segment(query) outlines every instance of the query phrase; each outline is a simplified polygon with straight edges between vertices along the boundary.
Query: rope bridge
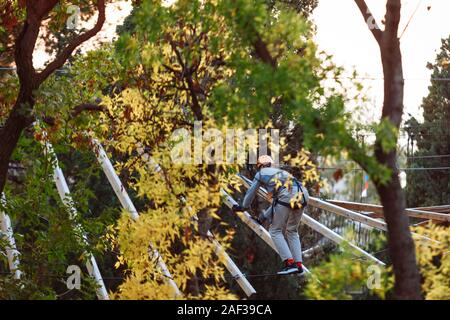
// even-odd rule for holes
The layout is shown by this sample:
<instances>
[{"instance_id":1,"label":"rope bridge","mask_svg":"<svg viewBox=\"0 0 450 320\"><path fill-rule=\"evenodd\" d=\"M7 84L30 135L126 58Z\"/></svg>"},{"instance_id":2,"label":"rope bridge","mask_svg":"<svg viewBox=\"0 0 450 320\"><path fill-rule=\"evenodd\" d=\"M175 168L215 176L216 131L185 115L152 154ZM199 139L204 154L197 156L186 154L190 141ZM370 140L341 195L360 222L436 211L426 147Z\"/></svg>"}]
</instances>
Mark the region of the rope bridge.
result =
<instances>
[{"instance_id":1,"label":"rope bridge","mask_svg":"<svg viewBox=\"0 0 450 320\"><path fill-rule=\"evenodd\" d=\"M386 223L379 218L383 211L381 206L338 201L325 201L311 196L307 209L302 216L302 223L312 230L317 244L307 249L302 253L305 257L313 254L326 243L333 243L338 246L345 242L356 255L373 262L384 267L384 262L367 251L370 245L373 234L387 231ZM96 138L91 138L92 150L109 182L122 207L135 221L139 219L139 214L114 168L103 147ZM214 245L216 254L223 257L224 265L234 279L249 298L257 292L248 280L252 278L268 276L273 276L277 274L263 274L247 275L242 272L208 229L207 234ZM9 216L4 212L0 212L1 237L3 235L7 243L6 252L10 272L16 279L20 279L22 275L20 268L20 255L17 249ZM51 145L46 139L43 143L45 152L53 159L53 178L62 202L68 209L72 218L78 214L74 206L64 174L59 166L57 157ZM233 212L243 223L277 253L277 250L269 233L263 226L256 222L248 212ZM94 256L87 251L87 270L97 285L97 297L101 300L108 300L109 296L98 266ZM166 282L173 290L173 298L180 298L182 294L156 248L150 244L149 256L157 259L158 267ZM450 221L450 216L445 213L434 212L429 208L406 209L404 213L416 218L440 221ZM225 205L230 208L237 204L236 200L222 188L221 193ZM150 157L142 149L138 149L139 153L157 173L161 170L159 165L152 162ZM352 242L344 239L344 231L350 227L357 236ZM267 192L262 186L258 191L258 197L268 202ZM249 188L251 184L250 180L242 175L238 175L244 187ZM415 239L427 241L435 241L423 236L412 234ZM304 265L306 276L312 275L310 270ZM3 206L7 201L3 194L1 198ZM75 224L76 228L84 234L81 226ZM88 237L84 236L82 241L86 242ZM352 210L365 212L360 213Z\"/></svg>"}]
</instances>

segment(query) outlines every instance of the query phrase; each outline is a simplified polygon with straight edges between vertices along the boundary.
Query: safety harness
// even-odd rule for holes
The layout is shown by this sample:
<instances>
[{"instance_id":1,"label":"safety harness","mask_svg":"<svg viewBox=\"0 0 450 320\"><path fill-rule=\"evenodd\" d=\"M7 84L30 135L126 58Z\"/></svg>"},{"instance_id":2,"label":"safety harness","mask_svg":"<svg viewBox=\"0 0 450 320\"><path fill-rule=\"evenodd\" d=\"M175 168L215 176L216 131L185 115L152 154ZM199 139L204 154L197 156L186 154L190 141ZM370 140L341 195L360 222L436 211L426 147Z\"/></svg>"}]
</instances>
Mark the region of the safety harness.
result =
<instances>
[{"instance_id":1,"label":"safety harness","mask_svg":"<svg viewBox=\"0 0 450 320\"><path fill-rule=\"evenodd\" d=\"M302 195L300 204L297 200L296 202L292 204L289 202L285 202L278 199L278 197L275 197L272 202L271 209L271 213L272 219L273 221L274 210L275 206L278 205L278 204L291 209L293 210L297 210L303 208L305 208L308 204L306 199L304 190L301 183L294 177L292 177L294 182L297 187L297 189ZM287 187L283 186L277 191L277 193L282 189Z\"/></svg>"}]
</instances>

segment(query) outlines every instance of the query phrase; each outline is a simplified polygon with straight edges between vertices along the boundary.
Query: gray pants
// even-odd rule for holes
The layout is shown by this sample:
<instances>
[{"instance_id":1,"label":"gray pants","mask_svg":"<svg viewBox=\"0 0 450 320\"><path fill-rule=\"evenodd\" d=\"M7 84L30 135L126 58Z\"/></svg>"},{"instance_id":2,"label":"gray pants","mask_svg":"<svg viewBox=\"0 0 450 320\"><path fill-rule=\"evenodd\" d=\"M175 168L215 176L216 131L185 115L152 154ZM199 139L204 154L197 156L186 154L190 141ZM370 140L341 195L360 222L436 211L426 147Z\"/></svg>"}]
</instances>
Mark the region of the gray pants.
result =
<instances>
[{"instance_id":1,"label":"gray pants","mask_svg":"<svg viewBox=\"0 0 450 320\"><path fill-rule=\"evenodd\" d=\"M273 219L269 231L280 256L283 261L287 259L293 258L295 262L302 262L302 256L301 243L299 238L298 229L301 218L304 209L294 210L279 204L274 207ZM285 230L286 237L282 234Z\"/></svg>"}]
</instances>

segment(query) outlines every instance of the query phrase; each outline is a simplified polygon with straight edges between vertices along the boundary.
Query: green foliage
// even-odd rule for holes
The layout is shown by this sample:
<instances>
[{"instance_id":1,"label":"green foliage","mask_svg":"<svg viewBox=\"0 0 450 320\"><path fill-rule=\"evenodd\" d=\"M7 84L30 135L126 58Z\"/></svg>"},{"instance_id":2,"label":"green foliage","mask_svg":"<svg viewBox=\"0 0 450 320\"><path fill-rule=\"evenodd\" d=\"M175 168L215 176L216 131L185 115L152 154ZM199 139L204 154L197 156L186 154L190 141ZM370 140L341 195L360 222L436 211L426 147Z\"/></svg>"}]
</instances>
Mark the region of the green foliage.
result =
<instances>
[{"instance_id":1,"label":"green foliage","mask_svg":"<svg viewBox=\"0 0 450 320\"><path fill-rule=\"evenodd\" d=\"M318 4L318 0L268 0L266 1L270 9L271 8L275 6L275 5L279 3L284 4L288 7L305 16L309 16L312 12L317 6Z\"/></svg>"},{"instance_id":2,"label":"green foliage","mask_svg":"<svg viewBox=\"0 0 450 320\"><path fill-rule=\"evenodd\" d=\"M334 65L326 55L319 53L311 39L313 32L311 24L282 5L278 6L276 17L269 14L257 5L252 8L254 2L242 0L231 4L222 3L221 8L228 24L232 28L234 37L228 39L233 42L233 50L228 63L232 70L230 80L219 85L213 92L214 113L220 123L232 123L244 126L263 126L272 114L278 112L289 122L302 128L304 146L309 150L322 156L340 156L343 152L362 167L376 183L385 183L391 178L391 172L379 164L373 155L373 149L363 145L355 139L354 132L358 126L353 116L346 107L346 103L355 99L338 79L342 70ZM376 126L383 148L390 151L396 144L397 134L390 124L384 123ZM328 79L336 79L335 86L324 86ZM245 50L237 51L236 40ZM267 52L273 60L267 62ZM262 45L267 51L261 50Z\"/></svg>"},{"instance_id":3,"label":"green foliage","mask_svg":"<svg viewBox=\"0 0 450 320\"><path fill-rule=\"evenodd\" d=\"M245 31L245 16L250 14L260 22L255 31L262 31L268 23L273 22L264 3L243 2L239 4L224 2L179 1L168 8L154 2L144 2L134 12L116 47L122 65L136 72L129 72L128 87L116 96L102 99L109 114L115 115L114 128L103 114L100 136L114 135L113 148L128 160L118 165L119 170L125 170L136 179L133 184L139 197L151 200L152 204L147 207L141 219L146 223L131 224L123 220L117 230L117 245L121 248L123 255L119 260L119 265L125 262L131 275L121 287L117 297L124 298L148 298L150 289L162 282L148 270L152 258L145 255L146 249L135 245L136 241L155 244L170 269L175 267L174 278L184 292L193 298L225 296L230 297L221 287L218 280L201 286L200 294L192 294L189 283L194 280L193 274L202 274L201 279L221 277L221 268L211 269L209 263L214 255L211 247L199 239L195 228L175 197L182 196L186 198L193 213L208 210L211 216L218 218L215 213L220 203L217 186L205 175L211 168L188 165L175 166L168 161L168 142L174 129L182 128L199 115L195 111L196 103L207 120L203 122L204 129L217 127L217 123L241 125L231 113L240 106L226 111L228 117L222 117L219 113L224 104L217 100L221 90L240 80L246 81L245 67L251 68L262 90L273 89L273 83L281 84L267 102L283 90L288 66L273 78L271 70L263 63L255 65L248 51L255 35L251 35L243 40L236 37L233 33ZM284 10L277 18L278 24L274 24L271 33L282 35L284 43L273 47L274 52L290 51L294 55L306 41L297 39L298 32L309 33L310 26L294 13ZM164 169L164 177L151 172L134 151L136 144L150 151L151 157ZM219 166L215 168L214 178L225 188L226 174L230 168ZM263 101L252 115L268 118ZM200 260L195 260L192 254L199 245L205 256ZM141 290L132 285L139 278L149 290ZM154 298L166 297L171 294L171 290L160 290ZM242 16L237 25L231 20L234 15ZM187 229L191 242L183 242ZM174 253L174 247L183 246L183 251ZM246 94L241 97L249 101L252 97ZM227 246L227 236L220 242ZM306 93L301 95L307 104ZM191 199L191 194L196 194L195 199ZM305 69L309 66L299 66Z\"/></svg>"},{"instance_id":4,"label":"green foliage","mask_svg":"<svg viewBox=\"0 0 450 320\"><path fill-rule=\"evenodd\" d=\"M275 110L269 107L281 98L283 102L283 111L289 119L299 120L303 114L312 109L312 98L320 80L312 71L321 63L314 56L315 48L313 43L307 39L311 36L310 25L291 11L285 10L280 11L276 19L267 13L263 5L254 8L251 1L242 1L230 7L223 5L224 14L233 31L242 37L237 39L231 38L233 44L227 46L236 47L235 41L239 41L242 47L241 51L231 54L228 64L233 70L233 77L231 82L224 83L215 90L213 99L216 110L217 117L226 119L230 122L242 125L260 125L266 123L269 116ZM262 37L272 56L279 58L279 64L275 70L268 64L257 60L254 55L248 55L253 49L257 37ZM303 50L303 57L298 54L299 50Z\"/></svg>"},{"instance_id":5,"label":"green foliage","mask_svg":"<svg viewBox=\"0 0 450 320\"><path fill-rule=\"evenodd\" d=\"M420 123L414 118L409 119L406 123L407 130L413 141L417 142L417 148L411 156L416 158L408 158L408 167L416 168L429 167L450 167L450 143L450 131L448 126L450 122L450 90L448 81L440 81L436 80L431 82L430 91L427 97L424 98L422 103L424 122ZM407 187L406 192L408 207L429 206L450 203L450 175L447 168L440 170L427 170L409 171L407 177ZM442 79L450 78L450 38L442 40L441 50L437 56L434 64L429 64L429 68L433 69L432 78Z\"/></svg>"},{"instance_id":6,"label":"green foliage","mask_svg":"<svg viewBox=\"0 0 450 320\"><path fill-rule=\"evenodd\" d=\"M329 300L375 299L380 298L384 299L392 290L393 286L393 276L390 269L383 268L367 260L359 258L346 243L340 245L340 252L329 255L326 262L320 264L311 270L313 277L308 283L304 290L304 294L308 299Z\"/></svg>"},{"instance_id":7,"label":"green foliage","mask_svg":"<svg viewBox=\"0 0 450 320\"><path fill-rule=\"evenodd\" d=\"M380 141L381 147L383 151L383 152L387 153L395 149L397 145L398 131L389 120L385 119L383 119L375 128L375 130L376 134Z\"/></svg>"},{"instance_id":8,"label":"green foliage","mask_svg":"<svg viewBox=\"0 0 450 320\"><path fill-rule=\"evenodd\" d=\"M43 157L43 147L35 139L22 138L19 147L16 151L14 161L18 161L25 166L13 188L9 185L6 194L6 206L0 209L9 215L14 223L14 235L20 255L20 268L23 273L20 281L12 280L10 275L2 275L1 281L8 288L16 283L16 290L8 289L0 291L1 297L5 299L53 299L57 298L66 299L91 299L95 297L95 285L84 267L87 257L84 252L100 253L96 248L98 241L93 240L100 235L104 228L103 224L95 218L81 215L72 219L68 210L62 203L56 190L52 175L52 160ZM81 290L68 292L65 282L68 277L66 270L69 265L78 265L83 271ZM79 211L83 213L87 211L83 205L90 193L83 193L81 198L77 197L82 193L75 192L75 198ZM77 223L93 237L89 246L83 242L83 232L75 227Z\"/></svg>"},{"instance_id":9,"label":"green foliage","mask_svg":"<svg viewBox=\"0 0 450 320\"><path fill-rule=\"evenodd\" d=\"M20 291L10 276L0 277L0 296L7 298L95 298L94 285L86 275L82 291L62 295L66 287L59 281L68 264L83 264L86 258L85 251L92 251L99 260L104 275L118 275L124 280L110 288L114 299L173 299L173 291L157 267L153 248L158 250L185 297L191 299L233 299L239 297L224 277L223 256L217 253L205 230L211 229L227 251L234 233L222 219L220 188L229 189L230 177L241 168L236 165L180 165L171 161L172 133L179 128L190 132L194 120L203 119L203 130L216 129L223 132L230 127L269 127L280 118L291 127L301 128L302 141L308 150L326 156L346 155L360 164L376 182L387 182L391 173L376 162L371 148L362 145L353 135L357 125L345 105L353 98L337 79L342 70L331 63L329 57L319 53L312 39L315 30L306 16L317 1L224 1L179 0L173 6L164 6L161 1L141 1L120 31L121 35L116 43L74 58L67 74L50 77L36 94L35 117L54 124L46 128L68 178L79 216L74 222L59 199L51 179L51 160L42 156L42 147L30 136L23 137L12 161L24 166L25 170L18 181L8 184L8 205L4 209L13 219L25 277L19 282L25 289ZM343 254L332 256L329 261L315 270L322 285L312 281L305 292L309 298L351 298L345 289L359 288L366 280L365 263L353 260L353 255L344 250ZM87 131L99 138L114 160L115 167L141 214L139 221L132 221L126 212L119 213L119 205L97 167L89 145L82 133ZM1 118L5 118L17 92L17 78L5 77L0 80L0 91L15 93L1 95ZM384 150L393 150L398 133L389 124L382 122L376 129ZM55 32L61 28L65 10L62 5L55 10L50 31ZM73 107L85 103L98 103L102 110L74 115ZM290 154L291 164L315 167L310 158ZM79 223L88 234L89 246L82 243L80 231L74 230L74 223ZM316 170L306 171L304 179L317 181ZM331 89L323 84L330 78L337 81ZM305 5L303 14L298 14L299 5ZM156 162L161 170L154 170Z\"/></svg>"},{"instance_id":10,"label":"green foliage","mask_svg":"<svg viewBox=\"0 0 450 320\"><path fill-rule=\"evenodd\" d=\"M414 232L432 239L435 241L416 241L416 250L421 273L423 278L422 288L426 300L450 300L450 255L448 249L450 245L450 230L448 226L442 226L429 222L428 224L414 228Z\"/></svg>"}]
</instances>

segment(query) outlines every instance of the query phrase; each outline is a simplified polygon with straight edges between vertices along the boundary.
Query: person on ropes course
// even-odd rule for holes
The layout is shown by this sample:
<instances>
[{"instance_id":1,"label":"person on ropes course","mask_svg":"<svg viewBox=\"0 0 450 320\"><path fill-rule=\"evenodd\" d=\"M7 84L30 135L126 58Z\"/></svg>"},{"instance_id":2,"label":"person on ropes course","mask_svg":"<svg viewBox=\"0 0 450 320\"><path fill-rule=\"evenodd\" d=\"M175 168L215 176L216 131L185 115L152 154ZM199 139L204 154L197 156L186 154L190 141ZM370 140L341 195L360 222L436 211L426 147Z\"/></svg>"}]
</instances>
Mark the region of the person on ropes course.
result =
<instances>
[{"instance_id":1,"label":"person on ropes course","mask_svg":"<svg viewBox=\"0 0 450 320\"><path fill-rule=\"evenodd\" d=\"M234 211L243 211L249 208L257 193L258 189L262 186L268 191L269 198L271 205L259 216L258 220L261 224L266 221L270 224L269 231L279 254L284 264L283 268L277 274L284 275L298 273L303 273L301 244L298 232L299 225L304 208L307 206L309 195L307 191L298 180L286 171L273 167L274 161L269 155L261 155L257 161L257 172L251 186L248 190L243 201L242 206L236 205L233 208ZM286 237L282 234L285 230Z\"/></svg>"}]
</instances>

